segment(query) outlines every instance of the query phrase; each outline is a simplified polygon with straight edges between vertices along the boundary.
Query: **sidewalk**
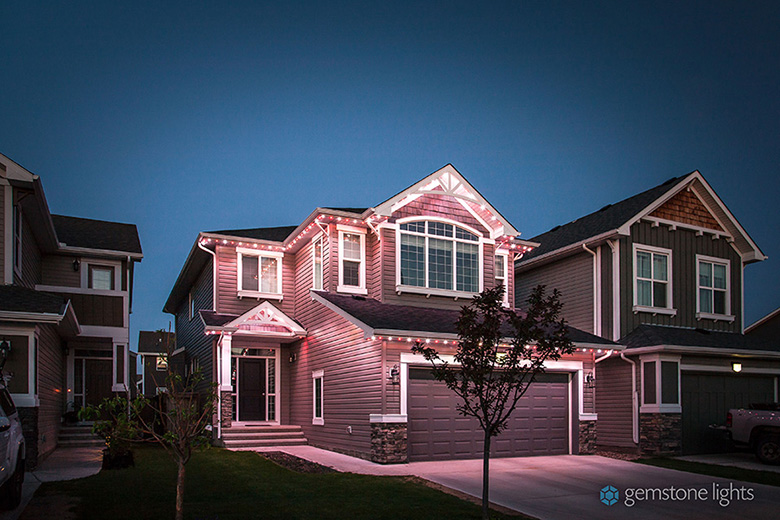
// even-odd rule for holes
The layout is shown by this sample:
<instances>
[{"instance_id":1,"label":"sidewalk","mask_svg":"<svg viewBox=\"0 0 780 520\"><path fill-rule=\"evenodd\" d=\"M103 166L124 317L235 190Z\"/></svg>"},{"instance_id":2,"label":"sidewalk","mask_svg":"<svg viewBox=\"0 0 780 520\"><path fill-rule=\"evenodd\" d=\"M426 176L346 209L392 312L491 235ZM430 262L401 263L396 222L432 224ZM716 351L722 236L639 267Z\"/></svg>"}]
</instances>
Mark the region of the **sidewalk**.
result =
<instances>
[{"instance_id":1,"label":"sidewalk","mask_svg":"<svg viewBox=\"0 0 780 520\"><path fill-rule=\"evenodd\" d=\"M22 499L20 506L11 511L0 512L0 520L16 520L23 512L41 483L82 478L96 474L100 471L102 462L102 452L100 447L90 447L88 448L64 448L56 449L50 456L45 459L35 471L26 473L23 486Z\"/></svg>"}]
</instances>

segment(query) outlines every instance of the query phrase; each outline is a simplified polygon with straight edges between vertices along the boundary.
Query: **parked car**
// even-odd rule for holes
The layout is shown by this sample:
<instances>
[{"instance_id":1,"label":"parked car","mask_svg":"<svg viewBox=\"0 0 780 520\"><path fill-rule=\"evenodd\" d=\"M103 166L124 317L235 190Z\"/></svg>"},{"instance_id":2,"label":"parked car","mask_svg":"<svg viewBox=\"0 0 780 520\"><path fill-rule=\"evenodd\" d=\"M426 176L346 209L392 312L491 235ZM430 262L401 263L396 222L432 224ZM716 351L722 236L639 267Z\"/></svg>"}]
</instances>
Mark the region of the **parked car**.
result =
<instances>
[{"instance_id":1,"label":"parked car","mask_svg":"<svg viewBox=\"0 0 780 520\"><path fill-rule=\"evenodd\" d=\"M747 409L730 409L727 415L726 428L730 434L732 440L735 444L748 446L753 450L760 461L766 464L780 464L780 406L776 403L771 404L760 404L752 405Z\"/></svg>"},{"instance_id":2,"label":"parked car","mask_svg":"<svg viewBox=\"0 0 780 520\"><path fill-rule=\"evenodd\" d=\"M25 444L19 415L10 394L4 385L0 385L0 505L5 509L15 509L21 501L25 467Z\"/></svg>"}]
</instances>

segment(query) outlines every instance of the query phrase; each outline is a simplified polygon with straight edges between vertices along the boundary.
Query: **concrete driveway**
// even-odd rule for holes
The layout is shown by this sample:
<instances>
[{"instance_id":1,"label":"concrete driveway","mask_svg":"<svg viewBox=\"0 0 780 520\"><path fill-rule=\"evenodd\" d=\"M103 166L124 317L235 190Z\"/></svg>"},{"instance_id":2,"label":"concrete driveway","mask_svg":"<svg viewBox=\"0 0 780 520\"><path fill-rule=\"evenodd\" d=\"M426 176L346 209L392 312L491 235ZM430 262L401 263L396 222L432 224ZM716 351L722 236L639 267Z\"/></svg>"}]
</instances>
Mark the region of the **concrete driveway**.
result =
<instances>
[{"instance_id":1,"label":"concrete driveway","mask_svg":"<svg viewBox=\"0 0 780 520\"><path fill-rule=\"evenodd\" d=\"M700 518L711 520L740 518L751 519L776 518L780 505L780 488L716 478L595 456L545 456L537 457L491 459L491 501L498 504L544 520L568 520L572 518L599 519L630 519L635 520L665 518L690 520ZM381 475L414 475L477 497L481 496L481 460L433 462L416 462L403 465L384 466L308 446L276 449L343 471ZM639 488L678 493L677 498L683 493L689 496L688 500L661 499L637 501L630 508L626 502L626 493ZM600 489L610 485L618 490L618 501L612 505L606 505L600 501ZM713 499L714 493L728 493L731 500L723 506Z\"/></svg>"},{"instance_id":2,"label":"concrete driveway","mask_svg":"<svg viewBox=\"0 0 780 520\"><path fill-rule=\"evenodd\" d=\"M773 465L761 464L753 453L747 452L735 452L733 453L715 454L682 456L677 458L687 461L726 466L731 466L749 470L764 471L780 473L780 465Z\"/></svg>"}]
</instances>

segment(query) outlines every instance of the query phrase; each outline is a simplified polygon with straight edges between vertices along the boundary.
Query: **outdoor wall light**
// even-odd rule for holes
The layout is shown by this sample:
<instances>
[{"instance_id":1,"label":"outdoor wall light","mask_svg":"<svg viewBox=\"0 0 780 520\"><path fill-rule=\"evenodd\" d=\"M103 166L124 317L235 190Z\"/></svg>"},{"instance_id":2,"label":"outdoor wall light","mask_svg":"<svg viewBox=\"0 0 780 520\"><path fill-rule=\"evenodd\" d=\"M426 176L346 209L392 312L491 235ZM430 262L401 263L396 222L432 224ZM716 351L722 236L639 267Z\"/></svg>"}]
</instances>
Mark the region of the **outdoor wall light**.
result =
<instances>
[{"instance_id":1,"label":"outdoor wall light","mask_svg":"<svg viewBox=\"0 0 780 520\"><path fill-rule=\"evenodd\" d=\"M291 353L289 357L289 361L290 363L294 363L295 362L297 358L295 353Z\"/></svg>"},{"instance_id":2,"label":"outdoor wall light","mask_svg":"<svg viewBox=\"0 0 780 520\"><path fill-rule=\"evenodd\" d=\"M75 258L72 264L74 272L78 272L80 267L80 260L79 258Z\"/></svg>"},{"instance_id":3,"label":"outdoor wall light","mask_svg":"<svg viewBox=\"0 0 780 520\"><path fill-rule=\"evenodd\" d=\"M595 378L592 372L589 372L585 378L585 382L587 387L591 388L595 386Z\"/></svg>"},{"instance_id":4,"label":"outdoor wall light","mask_svg":"<svg viewBox=\"0 0 780 520\"><path fill-rule=\"evenodd\" d=\"M391 382L394 385L399 383L399 379L400 373L399 367L396 363L389 371L389 376L388 378Z\"/></svg>"},{"instance_id":5,"label":"outdoor wall light","mask_svg":"<svg viewBox=\"0 0 780 520\"><path fill-rule=\"evenodd\" d=\"M733 372L738 373L742 371L742 364L738 362L732 362L732 368Z\"/></svg>"}]
</instances>

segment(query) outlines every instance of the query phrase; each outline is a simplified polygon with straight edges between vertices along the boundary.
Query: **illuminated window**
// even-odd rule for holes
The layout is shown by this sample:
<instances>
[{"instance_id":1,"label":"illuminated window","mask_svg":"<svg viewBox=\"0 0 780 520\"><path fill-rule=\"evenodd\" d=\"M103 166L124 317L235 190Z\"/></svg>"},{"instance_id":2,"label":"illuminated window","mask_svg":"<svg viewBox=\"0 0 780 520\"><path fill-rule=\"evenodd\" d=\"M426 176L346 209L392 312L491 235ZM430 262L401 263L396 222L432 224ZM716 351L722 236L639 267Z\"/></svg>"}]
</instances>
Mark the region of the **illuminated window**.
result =
<instances>
[{"instance_id":1,"label":"illuminated window","mask_svg":"<svg viewBox=\"0 0 780 520\"><path fill-rule=\"evenodd\" d=\"M166 371L168 368L168 364L167 357L165 356L157 356L156 359L156 370L159 371Z\"/></svg>"},{"instance_id":2,"label":"illuminated window","mask_svg":"<svg viewBox=\"0 0 780 520\"><path fill-rule=\"evenodd\" d=\"M103 290L114 290L114 268L110 266L93 265L89 265L88 270L88 286L90 289Z\"/></svg>"}]
</instances>

